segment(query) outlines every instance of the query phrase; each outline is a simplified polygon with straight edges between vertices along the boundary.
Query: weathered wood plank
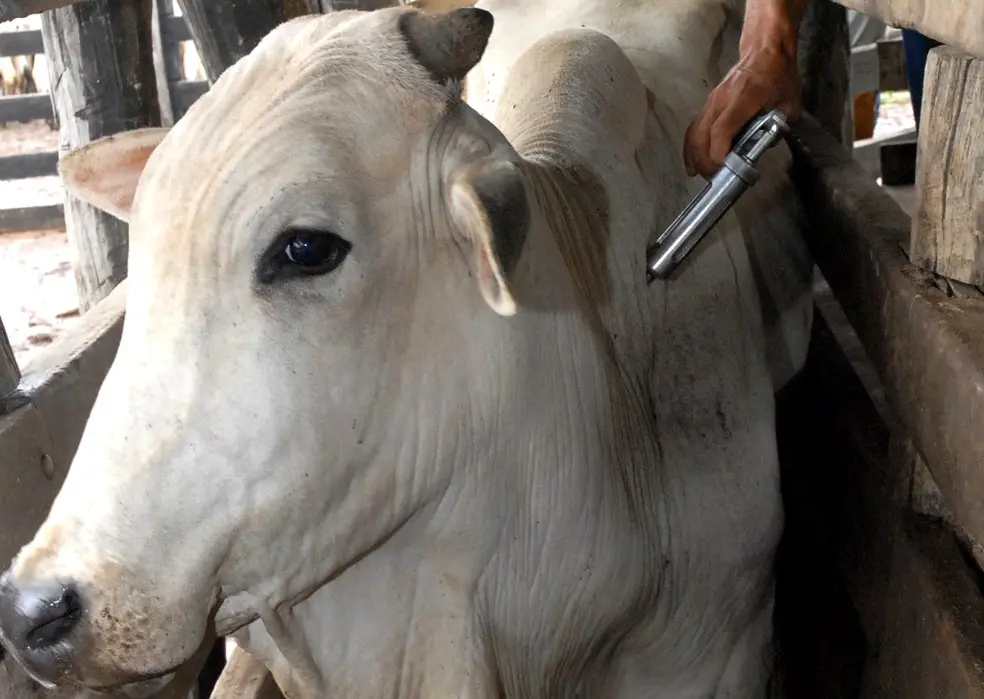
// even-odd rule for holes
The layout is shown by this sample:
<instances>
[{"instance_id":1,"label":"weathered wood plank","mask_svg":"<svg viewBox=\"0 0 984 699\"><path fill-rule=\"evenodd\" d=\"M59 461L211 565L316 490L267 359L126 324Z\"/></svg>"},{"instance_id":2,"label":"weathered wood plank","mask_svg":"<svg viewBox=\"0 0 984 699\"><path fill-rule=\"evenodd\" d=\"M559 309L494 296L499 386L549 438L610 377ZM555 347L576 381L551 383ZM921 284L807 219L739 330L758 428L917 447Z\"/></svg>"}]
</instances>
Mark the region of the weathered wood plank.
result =
<instances>
[{"instance_id":1,"label":"weathered wood plank","mask_svg":"<svg viewBox=\"0 0 984 699\"><path fill-rule=\"evenodd\" d=\"M875 18L892 27L917 29L925 35L980 57L984 57L984 3L974 0L834 0L839 4Z\"/></svg>"},{"instance_id":2,"label":"weathered wood plank","mask_svg":"<svg viewBox=\"0 0 984 699\"><path fill-rule=\"evenodd\" d=\"M866 673L865 683L859 699L890 697L901 699L984 699L984 625L977 610L984 608L984 597L976 579L979 574L971 566L951 532L939 521L911 515L906 517L895 541L887 570L888 583L881 601L884 611L884 624L877 647Z\"/></svg>"},{"instance_id":3,"label":"weathered wood plank","mask_svg":"<svg viewBox=\"0 0 984 699\"><path fill-rule=\"evenodd\" d=\"M62 148L74 149L101 137L132 129L160 124L151 36L151 0L87 0L76 5L44 14L42 21L42 30L53 76L59 76L51 85L61 127ZM85 312L103 298L126 276L128 243L126 224L69 195L66 199L66 225L70 241L76 252L75 274L79 293L80 310Z\"/></svg>"},{"instance_id":4,"label":"weathered wood plank","mask_svg":"<svg viewBox=\"0 0 984 699\"><path fill-rule=\"evenodd\" d=\"M40 230L63 230L65 226L64 211L63 204L9 209L0 209L0 234Z\"/></svg>"},{"instance_id":5,"label":"weathered wood plank","mask_svg":"<svg viewBox=\"0 0 984 699\"><path fill-rule=\"evenodd\" d=\"M905 439L891 431L897 426L890 414L887 425L854 371L823 316L817 312L808 362L803 374L791 385L793 399L786 393L778 419L785 502L793 525L814 532L822 547L833 547L832 557L843 576L863 627L867 650L859 697L892 697L898 699L950 699L984 697L984 624L972 610L984 608L984 595L975 580L976 570L943 522L914 516L909 507L915 472L914 456ZM828 691L808 695L830 697ZM859 698L857 690L843 696Z\"/></svg>"},{"instance_id":6,"label":"weathered wood plank","mask_svg":"<svg viewBox=\"0 0 984 699\"><path fill-rule=\"evenodd\" d=\"M50 94L19 94L0 97L0 123L10 123L25 122L37 119L51 119L53 115L52 102Z\"/></svg>"},{"instance_id":7,"label":"weathered wood plank","mask_svg":"<svg viewBox=\"0 0 984 699\"><path fill-rule=\"evenodd\" d=\"M175 16L171 15L163 18L162 25L162 35L165 42L172 45L180 42L192 40L192 36L189 28L183 16Z\"/></svg>"},{"instance_id":8,"label":"weathered wood plank","mask_svg":"<svg viewBox=\"0 0 984 699\"><path fill-rule=\"evenodd\" d=\"M918 212L912 224L909 250L911 259L925 270L967 284L984 286L984 212L981 207L984 196L984 181L981 176L984 160L984 59L977 59L948 47L939 47L930 51L926 66L922 115L918 145L918 170L917 174Z\"/></svg>"},{"instance_id":9,"label":"weathered wood plank","mask_svg":"<svg viewBox=\"0 0 984 699\"><path fill-rule=\"evenodd\" d=\"M0 157L0 181L13 180L56 175L59 156L58 151L41 151L43 152L27 153Z\"/></svg>"},{"instance_id":10,"label":"weathered wood plank","mask_svg":"<svg viewBox=\"0 0 984 699\"><path fill-rule=\"evenodd\" d=\"M2 318L0 318L0 415L4 414L5 410L4 399L16 389L20 381L21 374L8 337Z\"/></svg>"},{"instance_id":11,"label":"weathered wood plank","mask_svg":"<svg viewBox=\"0 0 984 699\"><path fill-rule=\"evenodd\" d=\"M171 82L177 78L177 72L173 70L174 64L167 59L176 53L175 47L165 43L162 26L163 15L162 8L162 0L152 0L151 19L151 29L153 49L153 59L155 71L157 96L160 112L161 126L173 126L175 119L174 109L172 103Z\"/></svg>"},{"instance_id":12,"label":"weathered wood plank","mask_svg":"<svg viewBox=\"0 0 984 699\"><path fill-rule=\"evenodd\" d=\"M904 252L910 226L909 218L890 197L870 179L863 169L810 118L806 116L796 124L789 140L795 156L793 176L811 214L811 224L804 231L814 257L861 340L884 385L887 398L926 461L957 520L976 541L984 541L984 471L984 440L980 439L980 423L984 410L984 301L950 295L908 261Z\"/></svg>"},{"instance_id":13,"label":"weathered wood plank","mask_svg":"<svg viewBox=\"0 0 984 699\"><path fill-rule=\"evenodd\" d=\"M857 47L851 50L851 71L850 82L852 95L875 91L885 91L908 90L908 85L905 70L904 49L900 38L892 38Z\"/></svg>"},{"instance_id":14,"label":"weathered wood plank","mask_svg":"<svg viewBox=\"0 0 984 699\"><path fill-rule=\"evenodd\" d=\"M306 0L238 0L234 3L218 2L211 0L178 0L184 20L189 28L208 78L212 83L226 69L255 48L259 41L275 27L293 17L308 14L309 10Z\"/></svg>"},{"instance_id":15,"label":"weathered wood plank","mask_svg":"<svg viewBox=\"0 0 984 699\"><path fill-rule=\"evenodd\" d=\"M807 5L799 34L798 47L798 65L802 82L804 108L836 139L848 145L852 142L852 131L845 130L845 126L850 120L848 78L851 69L850 45L846 14L843 8L826 0L811 0Z\"/></svg>"},{"instance_id":16,"label":"weathered wood plank","mask_svg":"<svg viewBox=\"0 0 984 699\"><path fill-rule=\"evenodd\" d=\"M43 53L43 45L42 36L40 30L23 30L25 31L5 32L0 32L0 56L6 57L11 56L37 54Z\"/></svg>"},{"instance_id":17,"label":"weathered wood plank","mask_svg":"<svg viewBox=\"0 0 984 699\"><path fill-rule=\"evenodd\" d=\"M879 59L876 43L855 47L851 52L850 90L852 95L879 91Z\"/></svg>"},{"instance_id":18,"label":"weathered wood plank","mask_svg":"<svg viewBox=\"0 0 984 699\"><path fill-rule=\"evenodd\" d=\"M909 89L906 67L904 47L901 38L882 39L875 43L878 61L879 91L904 91Z\"/></svg>"},{"instance_id":19,"label":"weathered wood plank","mask_svg":"<svg viewBox=\"0 0 984 699\"><path fill-rule=\"evenodd\" d=\"M241 648L235 647L209 699L284 699L279 690L269 670L259 661L254 658Z\"/></svg>"},{"instance_id":20,"label":"weathered wood plank","mask_svg":"<svg viewBox=\"0 0 984 699\"><path fill-rule=\"evenodd\" d=\"M174 96L174 106L175 114L180 116L187 112L190 107L203 95L210 89L209 83L204 81L179 81L172 84L172 93Z\"/></svg>"}]
</instances>

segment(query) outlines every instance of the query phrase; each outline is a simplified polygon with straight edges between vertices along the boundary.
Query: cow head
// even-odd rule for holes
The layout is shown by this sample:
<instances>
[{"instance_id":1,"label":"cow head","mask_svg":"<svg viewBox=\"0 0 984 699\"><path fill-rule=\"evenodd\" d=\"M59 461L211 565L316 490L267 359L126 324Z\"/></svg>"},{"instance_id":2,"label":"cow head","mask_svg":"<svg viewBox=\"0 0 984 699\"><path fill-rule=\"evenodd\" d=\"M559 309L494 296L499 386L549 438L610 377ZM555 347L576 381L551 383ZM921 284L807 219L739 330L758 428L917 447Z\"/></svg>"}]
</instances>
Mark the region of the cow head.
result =
<instances>
[{"instance_id":1,"label":"cow head","mask_svg":"<svg viewBox=\"0 0 984 699\"><path fill-rule=\"evenodd\" d=\"M4 644L39 680L95 688L147 685L185 663L213 630L222 635L257 618L271 620L400 530L419 525L455 485L456 467L492 428L495 382L476 382L516 308L509 275L522 249L529 213L520 159L499 131L457 99L457 84L480 58L492 28L492 15L474 8L433 15L396 7L371 13L343 12L284 23L224 75L174 128L134 131L93 143L63 158L61 172L70 192L130 223L129 275L125 323L117 356L102 386L65 482L41 528L0 581L0 630Z\"/></svg>"}]
</instances>

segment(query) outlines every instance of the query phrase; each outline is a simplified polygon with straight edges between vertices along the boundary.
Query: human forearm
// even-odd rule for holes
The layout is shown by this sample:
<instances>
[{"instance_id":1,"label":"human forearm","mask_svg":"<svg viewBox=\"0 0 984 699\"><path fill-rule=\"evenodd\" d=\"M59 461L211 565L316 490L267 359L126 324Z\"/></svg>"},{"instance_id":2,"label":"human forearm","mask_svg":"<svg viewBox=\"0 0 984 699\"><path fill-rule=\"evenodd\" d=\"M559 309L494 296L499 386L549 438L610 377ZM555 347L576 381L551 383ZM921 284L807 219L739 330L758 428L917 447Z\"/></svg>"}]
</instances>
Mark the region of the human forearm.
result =
<instances>
[{"instance_id":1,"label":"human forearm","mask_svg":"<svg viewBox=\"0 0 984 699\"><path fill-rule=\"evenodd\" d=\"M747 0L744 23L741 37L740 54L769 47L795 56L799 29L805 13L807 0Z\"/></svg>"}]
</instances>

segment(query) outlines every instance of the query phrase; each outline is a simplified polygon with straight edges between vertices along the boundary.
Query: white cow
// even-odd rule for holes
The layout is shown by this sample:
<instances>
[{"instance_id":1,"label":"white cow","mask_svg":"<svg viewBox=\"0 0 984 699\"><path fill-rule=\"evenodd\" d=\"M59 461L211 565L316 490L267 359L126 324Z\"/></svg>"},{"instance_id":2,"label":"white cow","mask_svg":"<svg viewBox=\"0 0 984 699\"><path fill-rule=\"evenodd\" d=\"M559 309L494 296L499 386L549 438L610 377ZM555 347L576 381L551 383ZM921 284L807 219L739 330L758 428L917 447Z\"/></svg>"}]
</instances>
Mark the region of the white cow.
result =
<instances>
[{"instance_id":1,"label":"white cow","mask_svg":"<svg viewBox=\"0 0 984 699\"><path fill-rule=\"evenodd\" d=\"M330 14L283 24L221 78L173 129L127 132L87 147L62 160L70 191L130 222L129 288L122 340L62 489L37 536L20 553L0 586L0 623L5 643L35 675L48 681L149 692L191 656L214 627L266 663L290 698L761 698L772 672L773 557L782 527L772 392L803 364L810 321L810 265L795 231L798 210L781 170L789 153L771 151L767 176L694 252L674 280L645 285L644 247L700 186L685 176L681 154L683 129L735 53L736 21L720 0L598 3L594 0L484 0L477 8L430 16L408 8ZM485 50L466 87L473 107L458 100L456 90Z\"/></svg>"}]
</instances>

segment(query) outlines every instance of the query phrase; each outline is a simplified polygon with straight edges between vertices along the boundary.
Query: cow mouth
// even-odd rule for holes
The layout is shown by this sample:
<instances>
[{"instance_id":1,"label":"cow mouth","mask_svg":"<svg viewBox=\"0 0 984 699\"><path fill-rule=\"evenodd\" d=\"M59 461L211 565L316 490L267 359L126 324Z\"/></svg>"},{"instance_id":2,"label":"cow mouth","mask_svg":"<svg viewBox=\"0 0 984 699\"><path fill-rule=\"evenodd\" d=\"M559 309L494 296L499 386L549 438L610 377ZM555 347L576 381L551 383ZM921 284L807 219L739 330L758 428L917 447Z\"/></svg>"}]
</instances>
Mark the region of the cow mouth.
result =
<instances>
[{"instance_id":1,"label":"cow mouth","mask_svg":"<svg viewBox=\"0 0 984 699\"><path fill-rule=\"evenodd\" d=\"M144 699L160 692L175 676L175 670L169 670L162 673L137 680L110 686L88 687L84 690L97 695L113 695L117 696L121 694L132 699Z\"/></svg>"}]
</instances>

